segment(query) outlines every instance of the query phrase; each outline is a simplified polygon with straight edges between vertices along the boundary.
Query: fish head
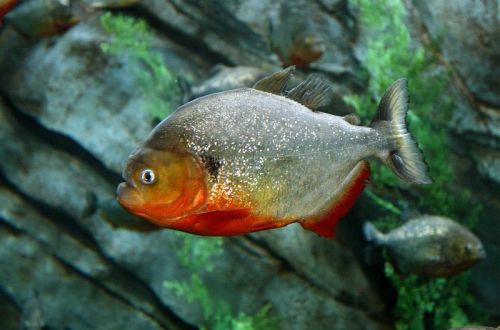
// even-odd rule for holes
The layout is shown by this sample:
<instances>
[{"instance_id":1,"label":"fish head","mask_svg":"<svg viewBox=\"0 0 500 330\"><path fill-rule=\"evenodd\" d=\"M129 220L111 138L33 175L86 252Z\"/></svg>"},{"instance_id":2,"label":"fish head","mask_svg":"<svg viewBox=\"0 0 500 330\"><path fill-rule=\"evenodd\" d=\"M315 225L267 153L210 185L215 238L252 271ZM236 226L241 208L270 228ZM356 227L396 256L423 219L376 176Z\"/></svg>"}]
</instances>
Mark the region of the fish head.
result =
<instances>
[{"instance_id":1,"label":"fish head","mask_svg":"<svg viewBox=\"0 0 500 330\"><path fill-rule=\"evenodd\" d=\"M306 67L311 63L321 58L325 52L326 48L322 38L317 35L312 33L305 32L298 35L290 46L289 49L288 61L292 64L301 67Z\"/></svg>"},{"instance_id":2,"label":"fish head","mask_svg":"<svg viewBox=\"0 0 500 330\"><path fill-rule=\"evenodd\" d=\"M137 149L129 158L123 172L124 181L117 187L117 199L120 204L131 213L147 219L154 223L164 227L175 228L176 220L194 213L205 205L207 194L203 170L199 162L189 154L171 150L163 150L142 146Z\"/></svg>"},{"instance_id":3,"label":"fish head","mask_svg":"<svg viewBox=\"0 0 500 330\"><path fill-rule=\"evenodd\" d=\"M465 228L461 228L464 229L452 236L450 243L449 254L446 259L450 262L454 274L458 273L471 267L480 261L486 258L486 253L482 243L477 236Z\"/></svg>"}]
</instances>

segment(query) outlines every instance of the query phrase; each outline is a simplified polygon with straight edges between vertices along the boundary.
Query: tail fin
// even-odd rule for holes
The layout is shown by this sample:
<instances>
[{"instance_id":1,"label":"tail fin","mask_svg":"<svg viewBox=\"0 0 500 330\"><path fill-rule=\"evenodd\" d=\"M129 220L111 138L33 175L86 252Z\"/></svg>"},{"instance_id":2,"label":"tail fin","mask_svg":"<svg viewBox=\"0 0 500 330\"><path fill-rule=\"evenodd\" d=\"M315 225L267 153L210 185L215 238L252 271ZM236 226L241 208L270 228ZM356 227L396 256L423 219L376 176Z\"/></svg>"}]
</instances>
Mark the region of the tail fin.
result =
<instances>
[{"instance_id":1,"label":"tail fin","mask_svg":"<svg viewBox=\"0 0 500 330\"><path fill-rule=\"evenodd\" d=\"M384 240L384 234L379 231L372 223L368 222L366 222L363 227L363 232L365 239L369 242L371 242L377 245L382 244L383 244Z\"/></svg>"},{"instance_id":2,"label":"tail fin","mask_svg":"<svg viewBox=\"0 0 500 330\"><path fill-rule=\"evenodd\" d=\"M383 158L384 162L401 178L411 183L424 184L428 184L432 182L428 174L427 166L424 161L422 153L408 131L406 123L406 116L408 109L408 102L407 79L399 79L390 86L385 93L380 102L376 116L372 122L371 126L376 128L378 123L382 121L388 122L388 129L394 143L392 148ZM387 125L382 126L387 128Z\"/></svg>"}]
</instances>

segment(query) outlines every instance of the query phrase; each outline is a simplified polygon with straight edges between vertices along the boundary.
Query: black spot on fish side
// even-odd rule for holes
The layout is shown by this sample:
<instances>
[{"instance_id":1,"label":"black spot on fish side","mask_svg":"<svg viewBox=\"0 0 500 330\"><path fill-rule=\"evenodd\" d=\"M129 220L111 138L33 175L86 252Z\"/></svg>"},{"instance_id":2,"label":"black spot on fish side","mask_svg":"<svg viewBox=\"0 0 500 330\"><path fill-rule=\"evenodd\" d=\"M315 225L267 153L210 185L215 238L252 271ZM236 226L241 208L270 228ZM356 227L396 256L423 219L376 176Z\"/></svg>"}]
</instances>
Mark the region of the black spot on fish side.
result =
<instances>
[{"instance_id":1,"label":"black spot on fish side","mask_svg":"<svg viewBox=\"0 0 500 330\"><path fill-rule=\"evenodd\" d=\"M209 174L214 181L217 181L217 178L220 166L221 166L221 162L214 157L212 156L202 156L201 159L203 164L207 170Z\"/></svg>"}]
</instances>

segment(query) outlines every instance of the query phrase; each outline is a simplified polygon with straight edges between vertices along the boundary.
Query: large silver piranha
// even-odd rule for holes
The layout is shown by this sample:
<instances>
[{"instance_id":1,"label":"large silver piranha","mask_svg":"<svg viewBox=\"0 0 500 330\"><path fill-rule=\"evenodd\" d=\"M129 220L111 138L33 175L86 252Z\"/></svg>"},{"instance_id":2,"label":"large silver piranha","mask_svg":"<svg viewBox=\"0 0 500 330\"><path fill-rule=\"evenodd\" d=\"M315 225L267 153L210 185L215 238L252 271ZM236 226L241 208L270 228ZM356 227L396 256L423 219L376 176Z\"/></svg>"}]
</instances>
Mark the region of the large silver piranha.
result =
<instances>
[{"instance_id":1,"label":"large silver piranha","mask_svg":"<svg viewBox=\"0 0 500 330\"><path fill-rule=\"evenodd\" d=\"M297 222L307 229L329 238L334 236L336 225L352 206L362 191L369 176L368 158L375 156L381 159L401 178L411 183L423 184L430 183L422 154L407 130L405 120L408 104L407 82L403 79L396 81L386 92L381 101L375 118L369 127L357 126L352 116L341 117L314 111L330 99L330 87L319 75L312 75L290 91L284 90L294 68L289 68L261 80L252 88L243 88L208 95L185 104L158 125L130 156L123 172L124 182L117 187L118 202L129 211L160 226L201 235L227 236L280 227Z\"/></svg>"}]
</instances>

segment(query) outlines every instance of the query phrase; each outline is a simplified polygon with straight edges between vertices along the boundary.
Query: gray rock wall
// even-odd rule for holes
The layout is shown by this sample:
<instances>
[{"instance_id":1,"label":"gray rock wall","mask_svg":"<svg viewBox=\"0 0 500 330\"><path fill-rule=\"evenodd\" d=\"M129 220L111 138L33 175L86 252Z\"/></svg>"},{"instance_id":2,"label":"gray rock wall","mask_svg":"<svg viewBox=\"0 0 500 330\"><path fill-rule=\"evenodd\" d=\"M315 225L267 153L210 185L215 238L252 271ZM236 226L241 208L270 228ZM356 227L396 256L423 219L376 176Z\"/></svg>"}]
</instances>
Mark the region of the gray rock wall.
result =
<instances>
[{"instance_id":1,"label":"gray rock wall","mask_svg":"<svg viewBox=\"0 0 500 330\"><path fill-rule=\"evenodd\" d=\"M455 167L459 169L459 180L474 193L476 200L483 205L483 214L477 227L477 231L486 247L488 258L473 271L473 285L483 307L492 314L500 315L500 285L498 280L500 276L500 251L498 218L500 213L500 80L500 45L497 41L500 37L500 9L498 1L431 1L412 0L406 2L417 25L417 37L421 42L427 40L427 46L433 49L443 65L453 74L450 94L454 102L453 116L449 128L453 135L454 150L460 162ZM432 48L428 43L431 39L434 43Z\"/></svg>"},{"instance_id":2,"label":"gray rock wall","mask_svg":"<svg viewBox=\"0 0 500 330\"><path fill-rule=\"evenodd\" d=\"M39 40L25 39L7 26L0 33L0 298L8 302L0 307L0 328L13 329L33 289L39 293L48 329L184 329L202 321L200 311L163 286L165 280L183 279L186 275L174 254L179 240L172 231L137 232L111 226L99 206L113 199L123 164L128 155L152 128L153 117L140 108L146 101L131 76L128 59L102 54L98 45L107 39L99 24L99 13L94 13L63 35ZM224 239L224 253L215 259L215 271L203 275L207 283L238 310L251 314L270 302L271 314L281 317L283 329L377 329L391 328L385 317L386 298L375 291L371 274L366 273L351 248L361 243L345 240L328 241L293 225L282 229ZM347 1L238 1L210 2L210 7L198 1L145 0L128 12L147 19L156 33L155 49L162 53L174 73L194 85L200 84L215 64L258 66L270 71L280 66L272 47L272 31L299 18L280 16L281 6L292 5L304 8L314 19L314 28L328 47L323 58L311 65L311 70L326 73L338 94L362 89L363 84L352 48L357 39L357 29ZM457 147L457 153L463 153L468 173L487 183L473 186L484 202L487 212L480 225L491 261L499 258L498 233L495 217L500 211L494 192L499 182L498 103L498 44L492 41L498 39L498 10L492 2L483 2L469 15L467 2L436 2L414 1L408 4L426 34L441 41L442 57L456 71L453 92L458 101L451 128L466 147ZM500 270L492 262L476 276L478 292L491 311L500 310L497 293ZM188 92L178 99L191 98Z\"/></svg>"}]
</instances>

